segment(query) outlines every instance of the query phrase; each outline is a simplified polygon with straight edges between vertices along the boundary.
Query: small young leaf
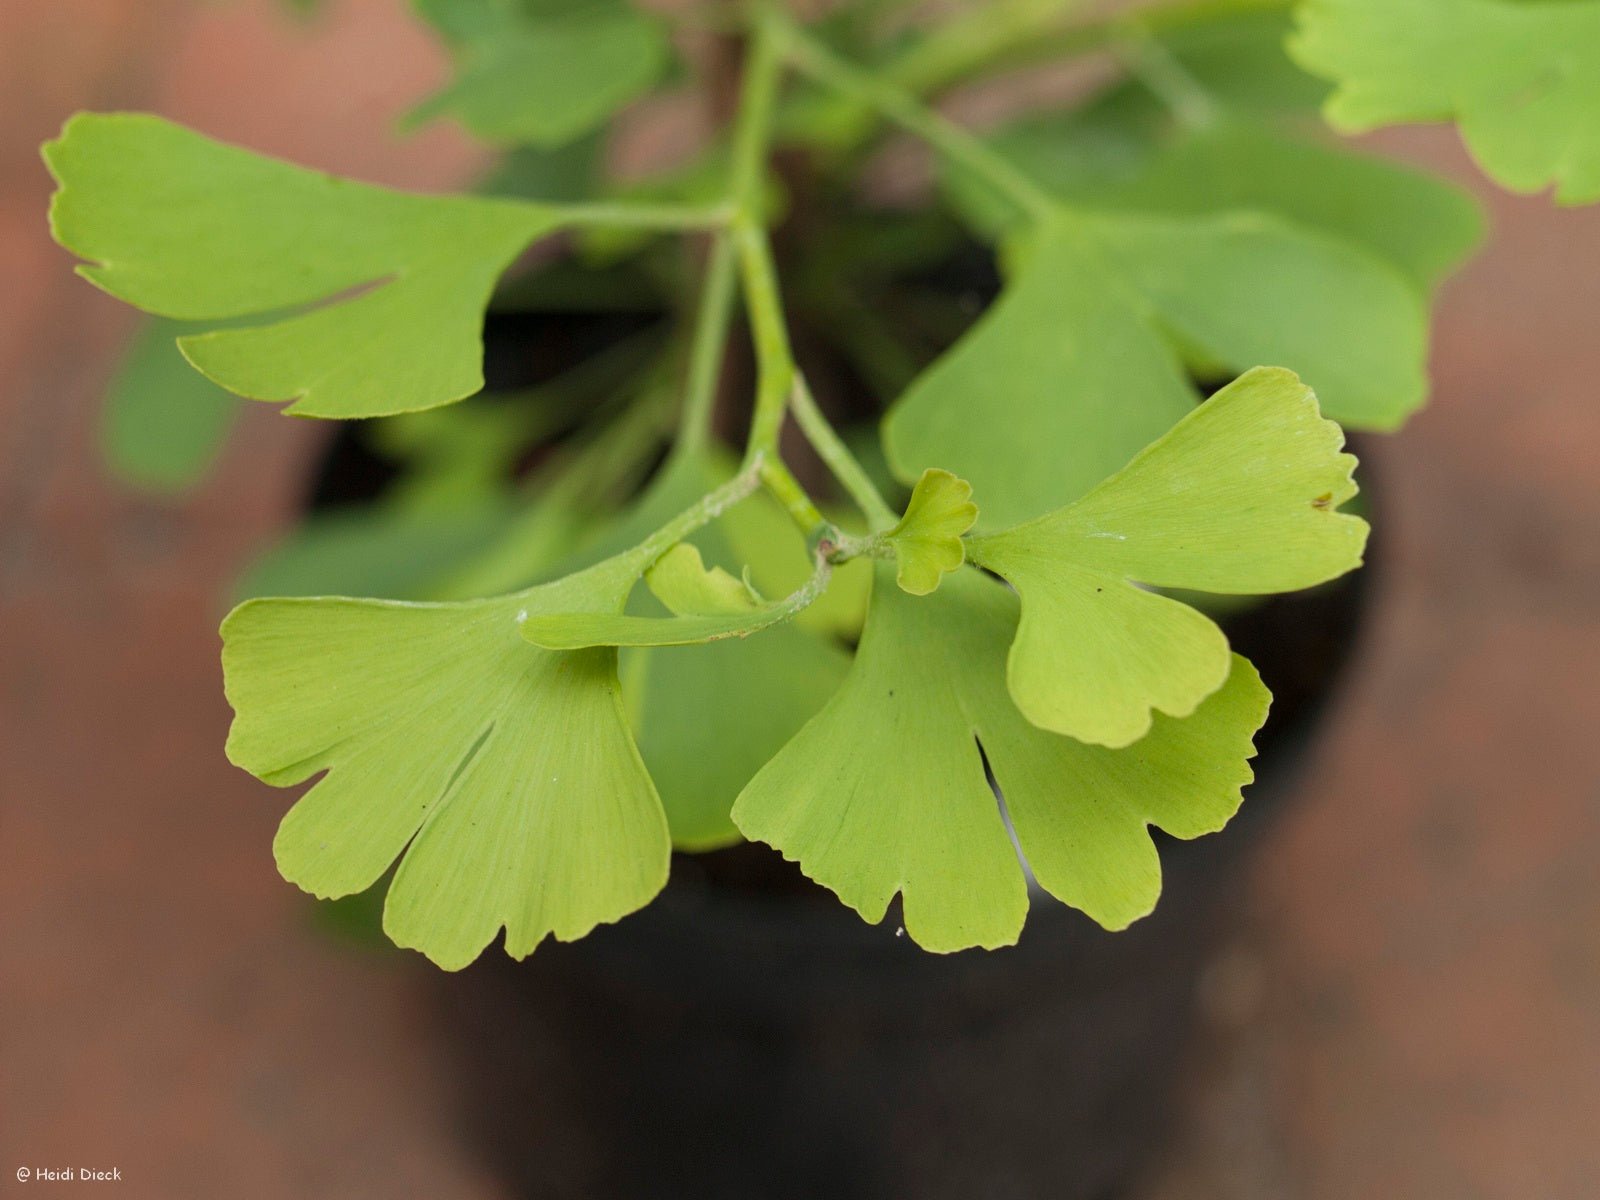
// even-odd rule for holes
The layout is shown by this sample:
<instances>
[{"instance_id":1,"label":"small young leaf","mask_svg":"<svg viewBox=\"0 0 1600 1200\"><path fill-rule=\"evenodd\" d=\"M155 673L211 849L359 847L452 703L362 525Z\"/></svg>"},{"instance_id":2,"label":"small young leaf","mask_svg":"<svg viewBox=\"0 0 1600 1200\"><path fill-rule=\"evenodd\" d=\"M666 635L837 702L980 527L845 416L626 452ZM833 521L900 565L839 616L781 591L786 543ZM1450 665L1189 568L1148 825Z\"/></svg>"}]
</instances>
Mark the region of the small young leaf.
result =
<instances>
[{"instance_id":1,"label":"small young leaf","mask_svg":"<svg viewBox=\"0 0 1600 1200\"><path fill-rule=\"evenodd\" d=\"M433 407L466 397L483 387L481 325L495 280L528 243L558 227L557 211L540 205L471 197L422 196L356 183L228 146L156 117L137 114L79 114L43 152L59 187L51 207L52 232L61 245L92 262L78 272L118 298L159 315L199 321L259 315L270 323L189 336L179 343L185 355L203 374L232 391L257 399L294 402L287 411L306 416L365 417ZM285 312L316 304L322 306L274 320Z\"/></svg>"},{"instance_id":2,"label":"small young leaf","mask_svg":"<svg viewBox=\"0 0 1600 1200\"><path fill-rule=\"evenodd\" d=\"M541 11L535 6L465 5L474 11L463 17L460 0L423 0L418 10L458 44L460 64L456 81L412 111L407 120L414 123L442 115L453 115L472 133L489 142L551 147L563 145L593 130L656 83L667 64L669 45L661 23L621 3L595 2Z\"/></svg>"},{"instance_id":3,"label":"small young leaf","mask_svg":"<svg viewBox=\"0 0 1600 1200\"><path fill-rule=\"evenodd\" d=\"M971 502L972 486L944 469L930 468L924 472L915 486L902 518L885 536L892 548L897 562L897 582L902 589L914 595L926 595L935 590L944 574L959 569L964 560L963 536L975 523L979 509Z\"/></svg>"},{"instance_id":4,"label":"small young leaf","mask_svg":"<svg viewBox=\"0 0 1600 1200\"><path fill-rule=\"evenodd\" d=\"M1159 862L1145 826L1155 824L1182 838L1219 829L1239 807L1241 787L1250 780L1251 737L1264 719L1268 696L1250 666L1240 659L1226 685L1185 722L1160 718L1146 740L1127 750L1107 750L1041 730L1025 722L1007 695L1004 658L1017 621L1017 597L975 571L957 571L932 596L917 599L896 588L889 566L880 563L862 644L845 684L823 710L754 778L736 802L732 817L747 836L773 845L872 923L881 920L893 895L901 894L906 931L924 948L940 952L1011 944L1019 934L1029 904L1024 876L985 772L985 757L1004 796L1023 852L1043 887L1109 928L1120 928L1150 910L1160 890Z\"/></svg>"},{"instance_id":5,"label":"small young leaf","mask_svg":"<svg viewBox=\"0 0 1600 1200\"><path fill-rule=\"evenodd\" d=\"M1505 0L1307 0L1299 6L1299 30L1290 43L1291 54L1307 69L1338 83L1324 110L1331 123L1349 133L1400 122L1456 120L1466 144L1487 173L1513 191L1534 192L1554 184L1558 203L1578 204L1600 199L1600 2L1516 3Z\"/></svg>"},{"instance_id":6,"label":"small young leaf","mask_svg":"<svg viewBox=\"0 0 1600 1200\"><path fill-rule=\"evenodd\" d=\"M385 905L384 928L397 945L417 948L446 970L464 967L505 927L507 953L525 957L548 933L567 941L644 906L666 882L669 850L668 828L659 799L630 737L620 699L614 650L551 653L526 644L515 632L521 611L620 608L638 565L616 559L588 572L511 597L454 604L418 604L333 598L256 600L238 607L223 624L225 688L236 715L227 745L230 760L273 785L286 786L328 772L285 816L274 846L284 877L320 897L363 891L403 854Z\"/></svg>"},{"instance_id":7,"label":"small young leaf","mask_svg":"<svg viewBox=\"0 0 1600 1200\"><path fill-rule=\"evenodd\" d=\"M764 604L763 599L746 580L736 577L719 567L707 568L697 547L690 543L680 543L672 548L646 572L645 580L651 592L677 617L748 613Z\"/></svg>"},{"instance_id":8,"label":"small young leaf","mask_svg":"<svg viewBox=\"0 0 1600 1200\"><path fill-rule=\"evenodd\" d=\"M1291 372L1259 367L1222 390L1080 501L1026 524L967 543L972 560L1009 580L1022 596L1022 618L1008 664L1009 686L1019 708L1034 724L1088 742L1121 748L1146 736L1154 711L1185 717L1228 678L1230 657L1225 636L1208 618L1176 600L1142 589L1135 583L1231 594L1264 594L1312 586L1358 567L1368 531L1365 522L1336 510L1357 491L1339 427L1319 416L1315 396Z\"/></svg>"}]
</instances>

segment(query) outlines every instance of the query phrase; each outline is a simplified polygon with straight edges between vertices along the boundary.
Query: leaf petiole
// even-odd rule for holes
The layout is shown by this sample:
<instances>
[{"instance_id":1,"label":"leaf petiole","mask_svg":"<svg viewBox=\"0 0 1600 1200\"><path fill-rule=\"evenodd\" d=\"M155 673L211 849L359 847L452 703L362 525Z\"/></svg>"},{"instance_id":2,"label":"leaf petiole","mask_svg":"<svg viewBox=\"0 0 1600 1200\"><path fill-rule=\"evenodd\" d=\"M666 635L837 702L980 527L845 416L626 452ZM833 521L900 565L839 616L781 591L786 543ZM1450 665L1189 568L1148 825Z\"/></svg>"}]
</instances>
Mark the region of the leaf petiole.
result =
<instances>
[{"instance_id":1,"label":"leaf petiole","mask_svg":"<svg viewBox=\"0 0 1600 1200\"><path fill-rule=\"evenodd\" d=\"M557 216L560 224L573 227L621 228L667 232L725 229L735 218L736 207L728 202L700 206L644 203L624 201L603 201L539 206Z\"/></svg>"},{"instance_id":2,"label":"leaf petiole","mask_svg":"<svg viewBox=\"0 0 1600 1200\"><path fill-rule=\"evenodd\" d=\"M912 93L894 83L871 74L840 57L783 14L772 13L765 25L780 29L788 61L814 81L862 101L919 138L951 160L967 168L1001 194L1037 218L1048 214L1057 207L1055 199L1041 186L981 140L928 107Z\"/></svg>"}]
</instances>

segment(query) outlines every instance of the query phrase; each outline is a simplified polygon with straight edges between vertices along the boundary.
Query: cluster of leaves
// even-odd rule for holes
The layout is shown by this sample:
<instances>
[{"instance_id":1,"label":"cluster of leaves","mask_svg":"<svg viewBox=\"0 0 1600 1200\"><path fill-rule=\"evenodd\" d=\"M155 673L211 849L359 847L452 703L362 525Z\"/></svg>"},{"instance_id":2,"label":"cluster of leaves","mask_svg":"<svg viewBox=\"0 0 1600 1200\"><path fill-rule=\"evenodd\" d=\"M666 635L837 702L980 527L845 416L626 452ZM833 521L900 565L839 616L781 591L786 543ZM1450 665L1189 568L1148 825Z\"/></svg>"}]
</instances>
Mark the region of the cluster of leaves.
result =
<instances>
[{"instance_id":1,"label":"cluster of leaves","mask_svg":"<svg viewBox=\"0 0 1600 1200\"><path fill-rule=\"evenodd\" d=\"M901 895L906 931L930 950L1006 945L1020 934L1032 882L1113 929L1150 911L1161 882L1150 825L1182 838L1218 830L1238 807L1269 694L1212 620L1173 594L1258 595L1315 586L1359 565L1367 527L1339 510L1356 492L1340 426L1393 430L1425 400L1428 309L1434 290L1482 236L1474 203L1441 181L1327 144L1311 122L1320 104L1339 127L1451 118L1495 177L1576 200L1600 195L1597 0L1306 0L1300 7L1191 0L1131 20L1078 21L1068 5L1002 0L924 24L849 3L809 30L760 5L734 22L749 46L737 119L683 167L621 184L603 170L606 135L625 107L694 73L696 36L619 0L413 0L454 56L455 79L406 119L451 118L505 154L476 195L420 196L354 182L249 153L149 115L79 115L44 152L58 183L52 229L97 286L154 315L111 396L107 446L126 474L159 489L189 486L216 454L238 394L308 417L353 418L399 477L375 504L314 517L254 571L223 629L231 760L273 785L322 777L285 816L274 847L283 876L323 898L366 891L390 873L384 929L450 969L469 962L502 931L513 956L636 911L666 883L670 851L765 841L873 922ZM924 98L1038 55L1108 54L1122 73L1068 111L1032 113L979 139L940 117ZM650 309L653 326L590 356L553 354L512 397L482 397L484 313ZM878 206L855 183L889 124L917 133L939 157L937 200L909 213ZM876 398L883 418L837 433L817 407L788 342L791 325ZM715 437L717 396L737 380L724 343L740 283L758 368L749 441L738 459ZM969 238L995 244L1004 281L975 324L941 278ZM779 456L778 429L788 414L859 511L813 501ZM804 179L768 169L777 145L803 150ZM709 253L684 255L680 232L707 235Z\"/></svg>"}]
</instances>

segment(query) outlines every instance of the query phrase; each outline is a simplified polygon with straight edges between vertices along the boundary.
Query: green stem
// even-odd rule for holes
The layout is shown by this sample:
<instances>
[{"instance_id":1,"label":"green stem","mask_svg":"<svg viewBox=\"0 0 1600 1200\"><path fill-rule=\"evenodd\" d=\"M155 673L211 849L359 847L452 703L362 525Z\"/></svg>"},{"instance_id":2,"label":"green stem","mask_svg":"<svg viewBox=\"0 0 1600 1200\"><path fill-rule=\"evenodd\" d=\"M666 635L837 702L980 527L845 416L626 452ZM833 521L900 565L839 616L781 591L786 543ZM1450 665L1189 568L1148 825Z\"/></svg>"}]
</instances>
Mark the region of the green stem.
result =
<instances>
[{"instance_id":1,"label":"green stem","mask_svg":"<svg viewBox=\"0 0 1600 1200\"><path fill-rule=\"evenodd\" d=\"M1118 58L1133 76L1167 107L1179 124L1190 129L1199 129L1213 124L1219 116L1217 104L1209 92L1171 51L1152 34L1146 22L1130 18L1123 23L1121 34L1112 45Z\"/></svg>"},{"instance_id":2,"label":"green stem","mask_svg":"<svg viewBox=\"0 0 1600 1200\"><path fill-rule=\"evenodd\" d=\"M986 64L1063 23L1065 17L1081 5L1081 0L991 0L930 31L926 37L889 62L881 75L897 86L920 97L931 94L953 83L982 71Z\"/></svg>"},{"instance_id":3,"label":"green stem","mask_svg":"<svg viewBox=\"0 0 1600 1200\"><path fill-rule=\"evenodd\" d=\"M1125 17L1117 16L1090 22L1068 24L1062 20L1070 6L1031 4L1026 0L1015 0L1006 19L996 21L990 31L977 30L965 50L954 46L939 56L915 47L884 68L884 75L919 95L933 95L992 71L1013 69L1094 52L1115 45L1125 30ZM1290 9L1299 0L1192 0L1140 12L1140 22L1152 37L1236 15L1281 12ZM929 41L943 41L945 35L933 34ZM975 20L990 14L980 13Z\"/></svg>"},{"instance_id":4,"label":"green stem","mask_svg":"<svg viewBox=\"0 0 1600 1200\"><path fill-rule=\"evenodd\" d=\"M726 203L704 206L640 203L621 201L606 201L542 206L555 209L564 224L572 226L615 227L670 232L690 231L722 228L728 225L735 215L734 206Z\"/></svg>"},{"instance_id":5,"label":"green stem","mask_svg":"<svg viewBox=\"0 0 1600 1200\"><path fill-rule=\"evenodd\" d=\"M757 364L757 387L746 451L747 461L760 454L776 457L779 435L795 370L777 278L766 232L749 221L741 220L735 230Z\"/></svg>"},{"instance_id":6,"label":"green stem","mask_svg":"<svg viewBox=\"0 0 1600 1200\"><path fill-rule=\"evenodd\" d=\"M850 64L786 18L774 17L772 23L781 25L790 62L815 81L863 102L922 139L946 157L988 182L997 191L1035 217L1044 216L1057 206L1050 194L1027 175L977 137L932 110L902 87Z\"/></svg>"},{"instance_id":7,"label":"green stem","mask_svg":"<svg viewBox=\"0 0 1600 1200\"><path fill-rule=\"evenodd\" d=\"M874 531L892 526L897 518L867 473L821 411L803 376L796 376L790 403L797 423L817 452L852 499L868 518L869 524Z\"/></svg>"},{"instance_id":8,"label":"green stem","mask_svg":"<svg viewBox=\"0 0 1600 1200\"><path fill-rule=\"evenodd\" d=\"M674 545L716 519L733 506L753 493L763 482L760 464L756 463L743 468L727 481L678 514L633 547L591 569L595 571L616 571L620 576L631 580L644 571Z\"/></svg>"},{"instance_id":9,"label":"green stem","mask_svg":"<svg viewBox=\"0 0 1600 1200\"><path fill-rule=\"evenodd\" d=\"M715 236L707 263L695 324L676 452L685 453L702 451L708 442L737 283L736 250L729 234L722 232Z\"/></svg>"},{"instance_id":10,"label":"green stem","mask_svg":"<svg viewBox=\"0 0 1600 1200\"><path fill-rule=\"evenodd\" d=\"M747 465L761 457L776 460L778 437L794 365L770 246L764 229L762 208L765 173L783 64L778 27L765 19L755 25L745 68L738 120L733 134L730 185L736 211L732 235L737 250L758 370L757 390L745 458Z\"/></svg>"},{"instance_id":11,"label":"green stem","mask_svg":"<svg viewBox=\"0 0 1600 1200\"><path fill-rule=\"evenodd\" d=\"M780 458L774 453L759 451L751 462L768 491L784 508L800 529L813 538L831 531L832 527L817 507L807 492Z\"/></svg>"}]
</instances>

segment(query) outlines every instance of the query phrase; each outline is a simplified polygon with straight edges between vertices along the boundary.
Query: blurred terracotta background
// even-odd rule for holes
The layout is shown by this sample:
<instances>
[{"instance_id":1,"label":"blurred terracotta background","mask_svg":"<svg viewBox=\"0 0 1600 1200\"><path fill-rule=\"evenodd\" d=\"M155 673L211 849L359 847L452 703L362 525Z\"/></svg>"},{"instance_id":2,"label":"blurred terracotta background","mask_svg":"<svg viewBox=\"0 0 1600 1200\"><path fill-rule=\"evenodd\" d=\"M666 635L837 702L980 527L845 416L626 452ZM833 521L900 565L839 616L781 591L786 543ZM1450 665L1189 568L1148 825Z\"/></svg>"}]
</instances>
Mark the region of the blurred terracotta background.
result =
<instances>
[{"instance_id":1,"label":"blurred terracotta background","mask_svg":"<svg viewBox=\"0 0 1600 1200\"><path fill-rule=\"evenodd\" d=\"M420 960L360 953L326 939L306 921L307 903L276 877L267 847L286 798L228 767L215 628L227 579L295 510L323 429L252 410L207 485L178 506L131 496L107 478L95 446L98 398L133 316L77 278L44 231L48 183L35 149L76 108L145 107L266 151L385 183L443 187L471 173L475 152L446 129L399 140L391 119L444 75L440 56L395 0L340 0L318 21L298 25L265 0L5 0L0 9L0 970L0 1190L131 1197L497 1197L498 1183L464 1148ZM1600 1195L1600 363L1600 207L1570 212L1484 188L1447 131L1380 138L1378 147L1442 168L1486 197L1496 226L1490 249L1445 290L1436 333L1436 402L1368 464L1384 494L1384 571L1358 663L1308 777L1306 801L1274 830L1240 887L1244 934L1213 963L1197 996L1208 1032L1190 1065L1184 1128L1146 1189L1149 1200L1364 1197L1575 1200ZM16 1167L118 1167L121 1184L16 1183Z\"/></svg>"}]
</instances>

